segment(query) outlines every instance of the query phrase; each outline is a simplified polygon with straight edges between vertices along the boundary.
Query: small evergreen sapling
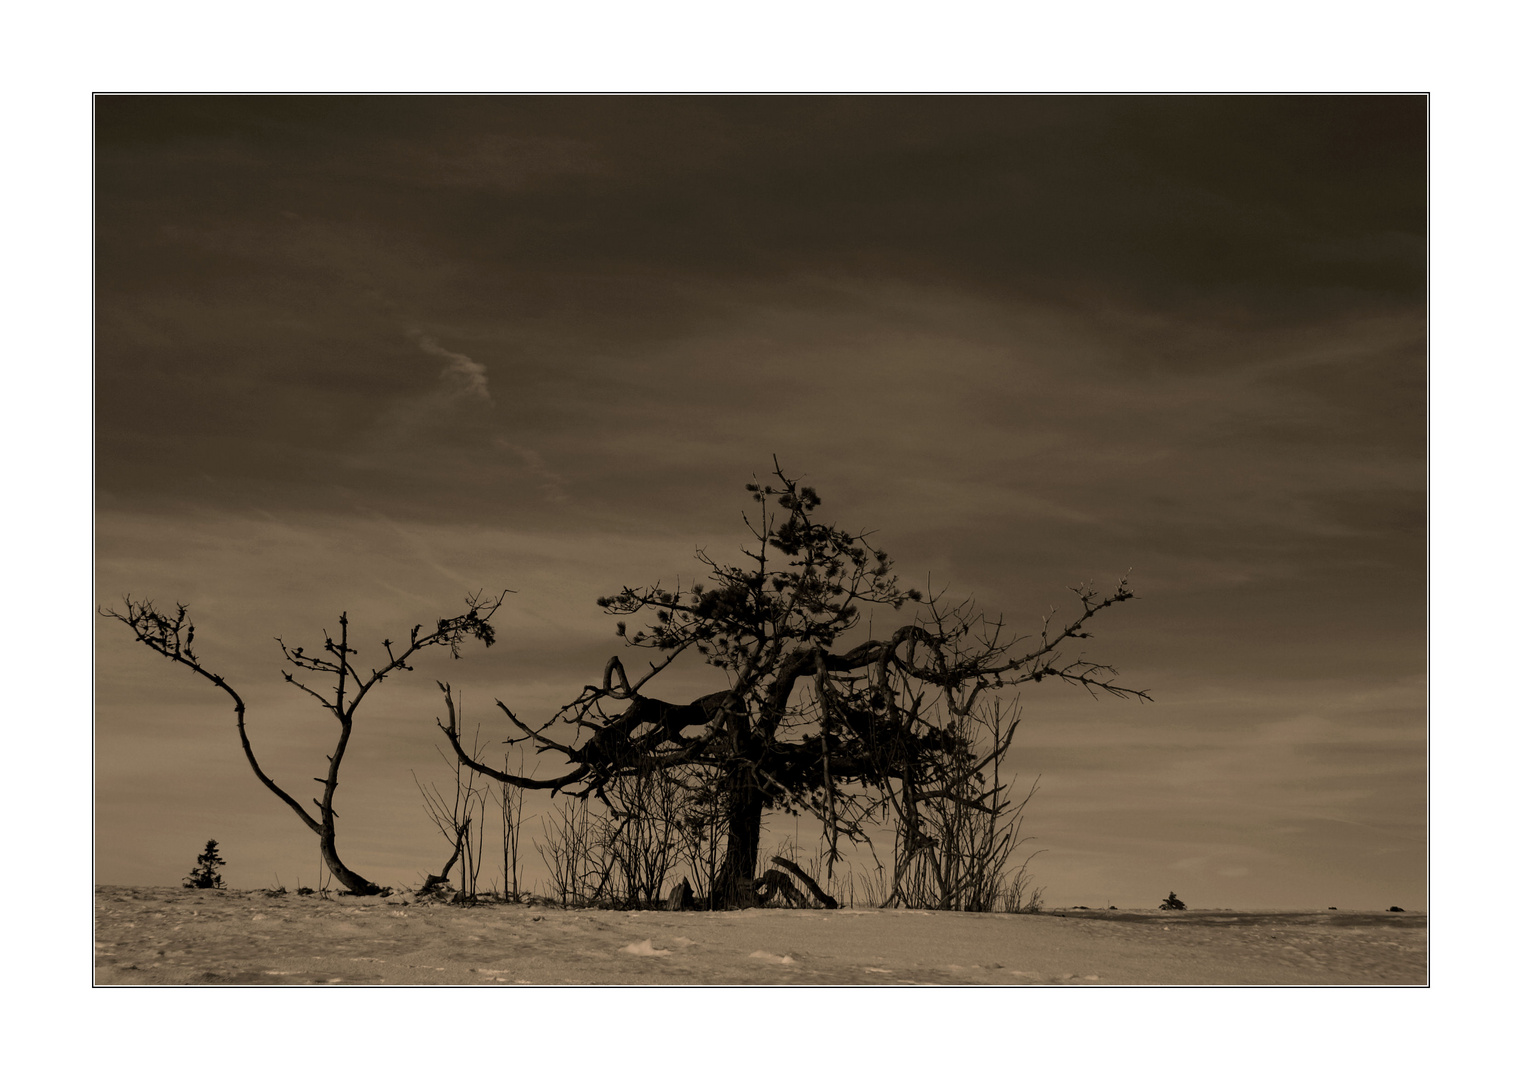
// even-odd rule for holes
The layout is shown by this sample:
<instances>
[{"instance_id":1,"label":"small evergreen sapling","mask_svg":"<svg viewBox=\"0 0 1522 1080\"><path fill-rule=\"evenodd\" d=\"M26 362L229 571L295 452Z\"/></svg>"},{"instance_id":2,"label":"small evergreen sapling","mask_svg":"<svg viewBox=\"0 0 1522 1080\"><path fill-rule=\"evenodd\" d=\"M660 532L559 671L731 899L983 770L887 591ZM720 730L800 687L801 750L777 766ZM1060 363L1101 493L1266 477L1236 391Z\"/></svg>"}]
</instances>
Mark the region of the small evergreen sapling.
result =
<instances>
[{"instance_id":1,"label":"small evergreen sapling","mask_svg":"<svg viewBox=\"0 0 1522 1080\"><path fill-rule=\"evenodd\" d=\"M204 852L197 859L197 865L183 881L184 888L215 889L224 889L224 883L216 868L226 863L219 853L217 842L212 839L207 842Z\"/></svg>"}]
</instances>

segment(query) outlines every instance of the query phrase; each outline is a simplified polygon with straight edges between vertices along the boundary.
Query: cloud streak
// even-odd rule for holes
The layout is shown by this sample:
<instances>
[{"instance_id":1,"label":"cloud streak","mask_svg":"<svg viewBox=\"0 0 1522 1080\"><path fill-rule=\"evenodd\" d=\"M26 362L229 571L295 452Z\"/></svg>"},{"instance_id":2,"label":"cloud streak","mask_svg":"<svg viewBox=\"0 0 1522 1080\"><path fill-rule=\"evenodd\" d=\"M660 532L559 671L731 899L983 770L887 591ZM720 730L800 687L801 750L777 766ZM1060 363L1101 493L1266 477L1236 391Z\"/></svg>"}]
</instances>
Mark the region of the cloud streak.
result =
<instances>
[{"instance_id":1,"label":"cloud streak","mask_svg":"<svg viewBox=\"0 0 1522 1080\"><path fill-rule=\"evenodd\" d=\"M425 353L446 360L446 364L439 377L446 383L446 396L475 397L492 404L485 365L464 354L453 352L440 346L432 337L420 334L416 338L418 345Z\"/></svg>"}]
</instances>

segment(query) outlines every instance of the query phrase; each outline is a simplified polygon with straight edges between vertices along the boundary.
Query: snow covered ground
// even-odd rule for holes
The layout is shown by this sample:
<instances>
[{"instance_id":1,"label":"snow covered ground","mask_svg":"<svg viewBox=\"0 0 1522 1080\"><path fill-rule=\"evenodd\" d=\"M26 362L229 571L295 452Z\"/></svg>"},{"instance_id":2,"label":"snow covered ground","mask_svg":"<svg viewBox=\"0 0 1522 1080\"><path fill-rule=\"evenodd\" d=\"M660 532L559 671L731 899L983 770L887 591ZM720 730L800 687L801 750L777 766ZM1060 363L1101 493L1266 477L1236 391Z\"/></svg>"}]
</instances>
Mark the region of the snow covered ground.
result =
<instances>
[{"instance_id":1,"label":"snow covered ground","mask_svg":"<svg viewBox=\"0 0 1522 1080\"><path fill-rule=\"evenodd\" d=\"M633 912L565 909L545 903L454 905L399 894L388 897L269 896L263 891L101 886L96 889L96 984L383 984L387 985L894 984L986 985L991 984L1142 985L1290 984L1421 985L1427 982L1426 914L1369 912L1069 911L1016 915L862 909L828 910L753 909L729 912Z\"/></svg>"}]
</instances>

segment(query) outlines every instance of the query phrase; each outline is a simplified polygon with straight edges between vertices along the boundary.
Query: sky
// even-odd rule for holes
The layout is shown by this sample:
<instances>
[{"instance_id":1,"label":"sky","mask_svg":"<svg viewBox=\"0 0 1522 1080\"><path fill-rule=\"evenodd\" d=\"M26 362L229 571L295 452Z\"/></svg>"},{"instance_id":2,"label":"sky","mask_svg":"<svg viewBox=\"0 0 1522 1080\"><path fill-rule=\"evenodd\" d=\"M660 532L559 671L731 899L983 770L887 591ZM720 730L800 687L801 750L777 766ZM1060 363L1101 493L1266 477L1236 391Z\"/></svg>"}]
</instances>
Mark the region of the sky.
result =
<instances>
[{"instance_id":1,"label":"sky","mask_svg":"<svg viewBox=\"0 0 1522 1080\"><path fill-rule=\"evenodd\" d=\"M335 727L283 681L278 643L318 645L344 611L361 650L458 611L467 592L508 590L494 647L426 657L362 707L339 788L339 850L356 871L385 884L414 884L448 858L413 782L453 782L437 751L438 679L457 686L485 742L509 735L492 701L541 718L596 679L618 644L595 599L625 585L693 580L696 550L738 557L748 482L780 463L820 491L826 520L875 533L905 582L972 598L1025 634L1078 583L1130 580L1138 599L1105 613L1084 656L1114 665L1151 703L1101 699L1049 683L1028 688L1011 764L1040 788L1025 813L1034 877L1050 905L1149 907L1174 890L1194 908L1425 908L1427 888L1427 99L1419 96L1263 97L96 97L95 102L95 602L107 608L130 596L190 607L202 654L247 700L250 736L266 770L306 802ZM252 776L221 692L135 643L119 623L95 620L94 871L102 884L176 884L215 836L235 888L317 883L316 838ZM719 672L688 666L654 692L683 701L723 686Z\"/></svg>"}]
</instances>

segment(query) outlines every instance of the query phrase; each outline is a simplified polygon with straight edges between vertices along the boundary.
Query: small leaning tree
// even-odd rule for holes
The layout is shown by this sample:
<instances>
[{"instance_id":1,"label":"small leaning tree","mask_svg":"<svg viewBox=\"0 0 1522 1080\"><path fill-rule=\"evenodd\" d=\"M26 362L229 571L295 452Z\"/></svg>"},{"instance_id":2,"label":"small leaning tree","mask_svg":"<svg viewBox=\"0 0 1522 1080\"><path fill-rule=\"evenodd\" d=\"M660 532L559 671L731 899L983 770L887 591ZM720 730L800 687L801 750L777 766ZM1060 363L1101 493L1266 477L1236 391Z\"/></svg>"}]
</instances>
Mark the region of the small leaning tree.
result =
<instances>
[{"instance_id":1,"label":"small leaning tree","mask_svg":"<svg viewBox=\"0 0 1522 1080\"><path fill-rule=\"evenodd\" d=\"M185 666L227 694L232 701L238 734L245 757L258 780L293 811L318 836L321 856L336 879L353 894L369 895L381 892L380 887L346 866L336 851L336 812L334 804L339 772L352 732L356 712L369 693L392 673L413 670L409 662L421 651L445 646L456 659L466 638L476 638L489 647L496 636L490 621L506 593L484 600L480 593L466 598L466 613L437 621L436 627L425 633L422 624L413 626L405 643L383 641L384 662L365 673L354 662L359 650L349 644L347 613L341 614L337 639L325 631L323 648L316 653L276 639L287 663L303 676L283 669L284 680L312 697L338 721L339 732L334 752L328 755L326 775L313 778L322 785L321 798L313 798L315 815L266 774L258 762L247 733L244 700L221 676L205 666L193 647L195 628L184 605L177 605L173 614L159 611L152 602L124 598L124 612L107 609L100 613L125 624L144 645L175 663ZM326 693L307 684L314 676L333 680Z\"/></svg>"},{"instance_id":2,"label":"small leaning tree","mask_svg":"<svg viewBox=\"0 0 1522 1080\"><path fill-rule=\"evenodd\" d=\"M1006 752L1015 725L997 721L998 696L1049 679L1120 697L1150 700L1146 692L1118 686L1112 668L1063 652L1090 634L1088 625L1101 611L1134 597L1124 580L1105 595L1085 586L1074 590L1082 610L1063 623L1049 614L1035 637L1016 638L969 603L954 605L900 586L886 553L861 534L815 520L820 496L788 476L775 463L774 481L746 485L759 509L743 517L751 535L737 566L697 553L708 579L687 587L627 587L597 603L612 614L642 617L646 625L632 632L621 619L615 632L629 646L654 652L647 671L632 683L618 655L608 660L600 680L542 724L528 725L500 700L496 703L528 744L563 761L559 775L540 779L492 768L462 747L450 687L441 683L449 720L438 722L462 764L506 784L600 798L619 779L661 773L677 778L696 796L720 809L726 832L725 853L709 903L717 908L754 905L763 817L770 809L810 814L822 823L832 867L843 839L870 844L867 825L892 811L909 857L896 859L892 902L914 853L937 842L919 808L954 801L976 814L996 816L1010 805L980 779ZM689 650L726 675L727 687L686 703L665 701L644 689ZM866 610L877 610L896 623L888 633L851 642ZM992 729L992 745L974 737Z\"/></svg>"}]
</instances>

